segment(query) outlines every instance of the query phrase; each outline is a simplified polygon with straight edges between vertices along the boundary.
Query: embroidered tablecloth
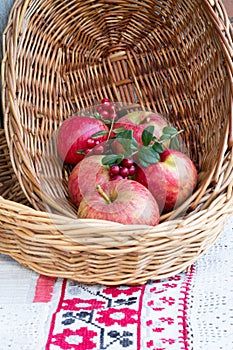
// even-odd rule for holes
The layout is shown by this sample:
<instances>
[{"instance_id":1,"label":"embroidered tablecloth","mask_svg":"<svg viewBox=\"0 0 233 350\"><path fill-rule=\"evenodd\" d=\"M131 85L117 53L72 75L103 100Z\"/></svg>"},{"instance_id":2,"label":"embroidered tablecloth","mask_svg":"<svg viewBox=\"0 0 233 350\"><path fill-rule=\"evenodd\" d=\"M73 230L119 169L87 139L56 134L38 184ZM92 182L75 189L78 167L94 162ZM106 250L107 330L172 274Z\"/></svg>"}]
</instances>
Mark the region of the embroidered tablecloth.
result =
<instances>
[{"instance_id":1,"label":"embroidered tablecloth","mask_svg":"<svg viewBox=\"0 0 233 350\"><path fill-rule=\"evenodd\" d=\"M10 258L6 256L0 255L0 350L134 350L220 350L233 349L233 217L225 226L223 233L214 246L205 253L191 268L189 272L176 275L170 278L153 282L149 282L145 285L131 287L127 286L109 287L99 285L89 286L67 280L52 278L40 275L21 266Z\"/></svg>"}]
</instances>

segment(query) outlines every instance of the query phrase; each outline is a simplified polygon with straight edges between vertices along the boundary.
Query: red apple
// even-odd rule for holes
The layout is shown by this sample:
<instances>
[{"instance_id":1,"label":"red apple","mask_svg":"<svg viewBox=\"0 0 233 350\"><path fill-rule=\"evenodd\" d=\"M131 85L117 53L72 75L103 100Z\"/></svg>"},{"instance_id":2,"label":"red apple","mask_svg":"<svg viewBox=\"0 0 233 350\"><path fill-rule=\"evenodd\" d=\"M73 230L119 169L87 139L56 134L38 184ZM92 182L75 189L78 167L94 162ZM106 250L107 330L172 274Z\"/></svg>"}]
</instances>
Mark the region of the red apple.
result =
<instances>
[{"instance_id":1,"label":"red apple","mask_svg":"<svg viewBox=\"0 0 233 350\"><path fill-rule=\"evenodd\" d=\"M106 220L117 222L124 224L137 224L154 226L158 224L160 215L158 206L156 201L152 195L144 186L137 182L132 180L115 180L103 184L102 186L97 186L91 190L83 197L78 210L78 218L86 218Z\"/></svg>"},{"instance_id":2,"label":"red apple","mask_svg":"<svg viewBox=\"0 0 233 350\"><path fill-rule=\"evenodd\" d=\"M180 151L170 149L166 149L160 156L160 161L147 167L142 167L139 165L136 170L135 180L144 185L152 193L158 204L161 212L165 213L174 209L183 203L192 193L196 186L197 180L197 170L190 158Z\"/></svg>"},{"instance_id":3,"label":"red apple","mask_svg":"<svg viewBox=\"0 0 233 350\"><path fill-rule=\"evenodd\" d=\"M142 145L142 134L143 130L149 126L154 126L154 135L158 138L161 136L163 128L168 125L164 118L160 114L156 113L141 111L135 111L128 114L118 119L114 126L114 129L123 127L128 130L133 130L133 136L140 145ZM112 143L112 148L116 154L125 152L118 140L114 140Z\"/></svg>"},{"instance_id":4,"label":"red apple","mask_svg":"<svg viewBox=\"0 0 233 350\"><path fill-rule=\"evenodd\" d=\"M103 165L102 166L102 161L103 155L93 155L84 158L74 167L68 179L68 192L71 200L75 205L79 206L80 203L83 197L91 188L96 188L97 184L101 185L106 182L110 181L109 168Z\"/></svg>"},{"instance_id":5,"label":"red apple","mask_svg":"<svg viewBox=\"0 0 233 350\"><path fill-rule=\"evenodd\" d=\"M58 131L57 140L57 147L58 153L64 162L71 164L77 164L80 160L84 158L85 154L78 154L77 151L80 150L84 150L84 152L91 149L95 146L97 139L92 139L92 135L98 132L103 130L107 132L108 128L103 122L94 118L89 117L85 116L75 116L65 120L62 124ZM106 140L108 136L108 132L106 134L98 138L98 142L102 142Z\"/></svg>"}]
</instances>

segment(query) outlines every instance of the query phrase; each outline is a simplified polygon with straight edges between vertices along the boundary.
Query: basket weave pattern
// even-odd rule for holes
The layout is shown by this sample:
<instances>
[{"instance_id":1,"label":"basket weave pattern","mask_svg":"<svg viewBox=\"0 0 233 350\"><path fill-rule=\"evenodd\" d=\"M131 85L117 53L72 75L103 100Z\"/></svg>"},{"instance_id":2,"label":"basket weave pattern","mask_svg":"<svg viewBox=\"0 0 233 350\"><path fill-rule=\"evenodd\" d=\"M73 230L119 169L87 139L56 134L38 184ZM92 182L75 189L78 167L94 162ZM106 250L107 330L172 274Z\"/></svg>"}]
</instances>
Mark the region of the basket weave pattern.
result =
<instances>
[{"instance_id":1,"label":"basket weave pattern","mask_svg":"<svg viewBox=\"0 0 233 350\"><path fill-rule=\"evenodd\" d=\"M4 55L2 67L3 89L4 126L11 163L20 188L30 204L21 203L7 193L0 200L0 242L0 252L9 254L25 265L44 274L70 278L86 283L127 284L143 283L150 279L165 277L184 270L211 246L221 232L224 224L233 211L232 186L233 182L232 163L232 144L233 54L232 29L221 1L177 1L173 0L161 1L118 1L21 1L17 0L13 8L3 37ZM163 217L158 227L130 226L96 220L76 220L74 208L64 205L64 200L59 191L60 171L55 160L47 162L45 156L49 140L64 120L80 110L97 104L105 96L116 102L124 102L162 113L175 127L185 130L184 139L188 153L195 163L199 173L198 189L183 206ZM42 188L41 170L45 171L53 186ZM51 146L50 153L56 160L56 150ZM15 242L6 249L8 240ZM66 183L68 169L62 179ZM45 212L48 205L53 213ZM10 179L3 178L0 182L5 183Z\"/></svg>"}]
</instances>

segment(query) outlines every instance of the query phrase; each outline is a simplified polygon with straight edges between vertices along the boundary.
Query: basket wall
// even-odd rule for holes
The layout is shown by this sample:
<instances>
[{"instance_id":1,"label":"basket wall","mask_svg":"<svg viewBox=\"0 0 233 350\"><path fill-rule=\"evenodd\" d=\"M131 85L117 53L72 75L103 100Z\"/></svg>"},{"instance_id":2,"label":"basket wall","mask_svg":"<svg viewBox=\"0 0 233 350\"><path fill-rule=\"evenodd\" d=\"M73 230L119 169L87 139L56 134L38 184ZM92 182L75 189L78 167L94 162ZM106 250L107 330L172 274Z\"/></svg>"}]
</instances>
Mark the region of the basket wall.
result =
<instances>
[{"instance_id":1,"label":"basket wall","mask_svg":"<svg viewBox=\"0 0 233 350\"><path fill-rule=\"evenodd\" d=\"M23 1L17 0L13 8L3 39L4 57L2 66L4 123L11 164L23 192L33 209L16 201L0 198L0 231L5 241L4 248L0 246L0 251L7 253L39 272L76 279L84 283L128 284L143 283L149 279L165 277L184 270L211 246L221 232L223 226L232 211L232 142L232 77L233 73L232 56L232 30L221 1L146 1L142 3L138 1L62 1ZM174 126L185 130L184 139L188 153L198 167L199 179L197 190L184 205L163 218L157 227L126 226L97 220L85 221L76 219L74 209L67 204L66 191L60 192L61 174L56 162L56 152L49 142L63 120L84 108L97 104L105 96L116 102L126 102L162 113ZM7 240L17 240L13 249L6 250ZM44 183L40 172L46 173L50 183ZM62 179L66 186L67 174ZM44 212L49 207L53 213ZM51 191L50 181L54 184ZM46 154L49 148L48 161Z\"/></svg>"}]
</instances>

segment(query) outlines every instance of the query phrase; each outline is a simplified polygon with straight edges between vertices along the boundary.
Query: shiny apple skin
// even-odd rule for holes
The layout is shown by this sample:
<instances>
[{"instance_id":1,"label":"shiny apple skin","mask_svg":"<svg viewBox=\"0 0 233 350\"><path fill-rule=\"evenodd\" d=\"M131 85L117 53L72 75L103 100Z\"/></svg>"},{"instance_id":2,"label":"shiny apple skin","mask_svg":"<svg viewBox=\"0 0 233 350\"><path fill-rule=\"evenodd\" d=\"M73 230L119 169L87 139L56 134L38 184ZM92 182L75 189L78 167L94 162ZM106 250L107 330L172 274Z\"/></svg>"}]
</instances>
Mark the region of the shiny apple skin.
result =
<instances>
[{"instance_id":1,"label":"shiny apple skin","mask_svg":"<svg viewBox=\"0 0 233 350\"><path fill-rule=\"evenodd\" d=\"M86 157L82 160L74 167L69 176L68 181L68 190L69 196L72 202L78 207L83 197L87 192L95 189L98 184L102 185L104 183L110 181L109 169L106 166L102 165L102 161L103 155L94 155Z\"/></svg>"},{"instance_id":2,"label":"shiny apple skin","mask_svg":"<svg viewBox=\"0 0 233 350\"><path fill-rule=\"evenodd\" d=\"M163 128L167 126L167 122L166 121L160 114L156 113L140 111L135 111L137 112L132 112L120 118L115 124L114 128L125 127L125 129L129 130L133 130L133 135L136 140L139 144L143 144L141 138L143 130L147 127L151 125L154 126L154 136L155 136L159 138L161 136Z\"/></svg>"},{"instance_id":3,"label":"shiny apple skin","mask_svg":"<svg viewBox=\"0 0 233 350\"><path fill-rule=\"evenodd\" d=\"M58 153L61 158L65 163L74 165L76 164L85 157L85 154L77 154L77 151L82 149L85 151L88 147L87 142L90 137L94 134L102 130L109 131L108 127L101 121L94 118L89 117L85 116L75 116L65 120L60 127L58 131L57 138L57 147ZM108 138L108 133L98 139L100 142L104 142Z\"/></svg>"},{"instance_id":4,"label":"shiny apple skin","mask_svg":"<svg viewBox=\"0 0 233 350\"><path fill-rule=\"evenodd\" d=\"M111 203L107 202L96 189L87 193L83 198L78 209L78 217L81 218L98 219L121 223L121 224L136 225L145 225L156 226L159 222L160 217L158 205L156 201L152 195L144 186L137 182L132 180L113 180L102 185L102 189L111 199Z\"/></svg>"},{"instance_id":5,"label":"shiny apple skin","mask_svg":"<svg viewBox=\"0 0 233 350\"><path fill-rule=\"evenodd\" d=\"M194 164L188 156L181 152L176 150L167 149L160 155L161 161L160 161L145 168L144 167L138 166L136 171L135 180L144 185L152 193L158 204L160 209L160 213L167 213L181 205L193 192L197 184L197 170Z\"/></svg>"}]
</instances>

